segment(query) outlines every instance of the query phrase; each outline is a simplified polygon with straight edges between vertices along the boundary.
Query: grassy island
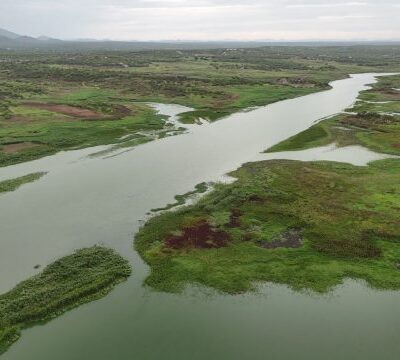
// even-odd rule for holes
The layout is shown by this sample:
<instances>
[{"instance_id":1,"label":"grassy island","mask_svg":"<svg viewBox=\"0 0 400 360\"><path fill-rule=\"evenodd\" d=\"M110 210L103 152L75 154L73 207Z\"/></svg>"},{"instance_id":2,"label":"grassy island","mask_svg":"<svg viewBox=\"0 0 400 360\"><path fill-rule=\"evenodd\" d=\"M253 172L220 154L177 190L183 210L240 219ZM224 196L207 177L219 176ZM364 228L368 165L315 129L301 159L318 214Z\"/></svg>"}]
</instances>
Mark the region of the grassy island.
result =
<instances>
[{"instance_id":1,"label":"grassy island","mask_svg":"<svg viewBox=\"0 0 400 360\"><path fill-rule=\"evenodd\" d=\"M400 289L400 159L379 160L363 167L334 162L309 162L274 160L246 164L231 174L238 180L231 184L221 184L197 203L174 212L167 212L150 220L136 236L135 247L152 269L145 283L160 291L180 291L191 282L211 287L224 292L237 293L254 289L257 281L269 281L288 285L295 290L309 289L319 292L325 292L342 282L344 278L364 279L371 286L382 289ZM371 148L398 155L400 148L399 118L391 114L362 112L357 114L344 114L321 123L275 147L280 150L301 149L335 141L341 144L359 143ZM384 78L380 83L361 95L376 93L385 93L383 82L391 87L398 78Z\"/></svg>"},{"instance_id":2,"label":"grassy island","mask_svg":"<svg viewBox=\"0 0 400 360\"><path fill-rule=\"evenodd\" d=\"M125 280L132 273L128 262L112 250L97 246L82 249L71 255L62 258L47 266L40 274L20 283L10 291L0 296L0 354L7 350L20 336L21 330L37 323L47 321L60 315L66 311L88 302L98 299L106 295L117 284Z\"/></svg>"}]
</instances>

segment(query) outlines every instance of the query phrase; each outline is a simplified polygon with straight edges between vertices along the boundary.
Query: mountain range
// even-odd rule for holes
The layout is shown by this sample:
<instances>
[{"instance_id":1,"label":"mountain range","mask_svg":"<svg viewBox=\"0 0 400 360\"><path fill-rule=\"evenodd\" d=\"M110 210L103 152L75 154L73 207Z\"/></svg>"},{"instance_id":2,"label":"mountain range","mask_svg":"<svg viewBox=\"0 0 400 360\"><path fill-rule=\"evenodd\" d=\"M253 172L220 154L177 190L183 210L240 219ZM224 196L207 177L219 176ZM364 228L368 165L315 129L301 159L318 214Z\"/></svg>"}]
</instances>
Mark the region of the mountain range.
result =
<instances>
[{"instance_id":1,"label":"mountain range","mask_svg":"<svg viewBox=\"0 0 400 360\"><path fill-rule=\"evenodd\" d=\"M47 46L51 44L62 43L63 41L61 40L50 38L46 36L41 36L37 38L32 37L18 34L4 29L0 28L0 48L9 48L13 49L18 48L41 47L46 44Z\"/></svg>"},{"instance_id":2,"label":"mountain range","mask_svg":"<svg viewBox=\"0 0 400 360\"><path fill-rule=\"evenodd\" d=\"M305 41L301 42L257 41L152 41L123 41L101 40L90 39L70 40L61 40L45 36L33 37L19 34L0 28L0 50L44 50L64 52L73 51L94 51L98 50L115 51L130 51L164 49L174 50L197 49L238 48L252 48L266 46L302 46L306 45L311 46L376 45L400 45L399 41L330 41Z\"/></svg>"},{"instance_id":3,"label":"mountain range","mask_svg":"<svg viewBox=\"0 0 400 360\"><path fill-rule=\"evenodd\" d=\"M111 50L124 51L163 49L183 50L184 49L203 49L218 48L241 47L253 47L262 46L266 43L254 42L218 41L209 42L191 41L123 41L102 40L90 39L68 40L62 40L51 38L46 36L34 37L24 35L23 36L7 30L0 28L0 49L13 50L32 50L71 51Z\"/></svg>"}]
</instances>

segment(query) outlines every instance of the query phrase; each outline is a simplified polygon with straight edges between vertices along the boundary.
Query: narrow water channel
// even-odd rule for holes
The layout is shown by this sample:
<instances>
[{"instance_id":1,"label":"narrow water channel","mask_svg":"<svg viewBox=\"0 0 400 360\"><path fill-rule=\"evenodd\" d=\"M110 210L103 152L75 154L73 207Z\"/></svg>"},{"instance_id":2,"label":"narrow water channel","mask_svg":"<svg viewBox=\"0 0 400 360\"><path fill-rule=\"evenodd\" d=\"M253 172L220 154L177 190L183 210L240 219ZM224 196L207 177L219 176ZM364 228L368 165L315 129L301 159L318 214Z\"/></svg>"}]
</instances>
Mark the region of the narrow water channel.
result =
<instances>
[{"instance_id":1,"label":"narrow water channel","mask_svg":"<svg viewBox=\"0 0 400 360\"><path fill-rule=\"evenodd\" d=\"M6 360L80 360L86 359L107 360L266 359L334 360L341 359L398 359L400 355L400 292L370 290L363 282L349 280L327 295L296 293L284 286L271 284L260 285L260 293L234 296L220 295L211 290L188 287L184 294L173 295L155 292L141 285L149 270L132 247L133 236L151 208L161 207L172 201L174 196L191 190L197 183L216 180L245 162L267 158L298 158L302 160L322 159L344 161L360 165L383 157L362 148L336 149L331 146L301 153L259 154L265 149L307 128L317 120L334 114L351 105L361 90L374 81L374 74L359 74L347 79L333 82L331 90L277 103L250 111L238 113L212 124L191 126L186 134L166 138L142 145L113 157L89 157L106 146L62 153L35 161L0 169L0 180L45 170L48 174L38 181L24 186L14 192L0 195L0 292L6 291L20 281L34 274L36 264L45 265L81 247L102 244L114 248L132 263L133 273L128 281L120 285L104 299L82 306L42 326L36 326L23 332L22 337L2 358ZM170 105L163 111L173 116L177 111Z\"/></svg>"}]
</instances>

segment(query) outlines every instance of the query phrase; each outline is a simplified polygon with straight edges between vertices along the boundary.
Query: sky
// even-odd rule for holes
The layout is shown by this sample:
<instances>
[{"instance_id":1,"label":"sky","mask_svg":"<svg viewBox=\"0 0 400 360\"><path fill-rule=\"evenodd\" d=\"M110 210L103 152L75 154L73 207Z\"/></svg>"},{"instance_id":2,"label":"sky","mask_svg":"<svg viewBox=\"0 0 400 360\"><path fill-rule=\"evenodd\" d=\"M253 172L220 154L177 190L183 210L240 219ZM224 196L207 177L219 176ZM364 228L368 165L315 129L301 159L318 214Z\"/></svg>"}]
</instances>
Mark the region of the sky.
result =
<instances>
[{"instance_id":1,"label":"sky","mask_svg":"<svg viewBox=\"0 0 400 360\"><path fill-rule=\"evenodd\" d=\"M362 0L356 1L334 0L330 1L324 0L0 0L0 27L24 35L37 36L44 35L64 39L89 38L119 40L272 40L278 41L321 40L400 40L400 0Z\"/></svg>"}]
</instances>

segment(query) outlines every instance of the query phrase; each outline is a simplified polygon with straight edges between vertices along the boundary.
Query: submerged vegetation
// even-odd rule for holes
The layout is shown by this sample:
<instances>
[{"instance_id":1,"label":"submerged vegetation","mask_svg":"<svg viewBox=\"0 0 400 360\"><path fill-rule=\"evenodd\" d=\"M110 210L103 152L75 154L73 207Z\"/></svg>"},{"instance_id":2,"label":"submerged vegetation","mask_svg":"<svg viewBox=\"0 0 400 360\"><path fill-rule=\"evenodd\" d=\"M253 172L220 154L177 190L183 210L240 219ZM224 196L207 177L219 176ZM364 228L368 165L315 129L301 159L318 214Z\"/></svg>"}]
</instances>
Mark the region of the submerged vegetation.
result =
<instances>
[{"instance_id":1,"label":"submerged vegetation","mask_svg":"<svg viewBox=\"0 0 400 360\"><path fill-rule=\"evenodd\" d=\"M196 283L231 293L253 290L257 281L271 281L288 285L294 289L309 289L319 292L324 292L341 283L345 277L363 279L373 287L384 289L400 289L400 159L376 161L365 167L333 162L307 162L278 160L247 163L231 175L237 178L236 183L219 185L196 204L152 218L138 233L135 242L136 248L152 269L145 283L161 291L181 291L188 283ZM335 141L342 145L356 143L398 155L400 148L392 145L400 142L399 123L396 116L376 113L355 114L344 114L322 122L276 146L272 150L297 150ZM382 82L392 85L396 78L383 78ZM370 92L383 88L379 82Z\"/></svg>"},{"instance_id":2,"label":"submerged vegetation","mask_svg":"<svg viewBox=\"0 0 400 360\"><path fill-rule=\"evenodd\" d=\"M9 192L13 191L17 189L21 186L25 184L33 182L39 179L47 173L39 172L38 173L34 173L30 174L24 176L9 180L1 181L0 184L0 194L2 193Z\"/></svg>"},{"instance_id":3,"label":"submerged vegetation","mask_svg":"<svg viewBox=\"0 0 400 360\"><path fill-rule=\"evenodd\" d=\"M181 195L176 195L175 198L176 202L171 204L166 205L165 207L152 209L151 211L154 212L158 212L162 211L169 210L178 206L185 204L187 200L195 195L205 193L208 189L209 185L207 183L203 182L196 185L194 190L193 190Z\"/></svg>"},{"instance_id":4,"label":"submerged vegetation","mask_svg":"<svg viewBox=\"0 0 400 360\"><path fill-rule=\"evenodd\" d=\"M68 53L50 52L24 52L0 50L0 167L34 159L60 151L104 144L117 143L123 146L134 146L170 134L177 133L164 117L158 115L142 102L156 102L175 103L195 108L181 115L182 123L191 123L203 119L213 121L239 110L307 94L328 88L329 81L342 78L351 72L399 70L400 47L380 47L280 47L276 46L251 49L176 50L157 50L124 52L112 51L72 52Z\"/></svg>"},{"instance_id":5,"label":"submerged vegetation","mask_svg":"<svg viewBox=\"0 0 400 360\"><path fill-rule=\"evenodd\" d=\"M104 297L117 284L126 279L130 274L131 270L128 262L112 250L97 246L82 249L71 255L62 258L49 265L39 274L19 284L13 289L0 296L0 355L20 337L21 330L34 324L50 320L68 310L83 304Z\"/></svg>"}]
</instances>

